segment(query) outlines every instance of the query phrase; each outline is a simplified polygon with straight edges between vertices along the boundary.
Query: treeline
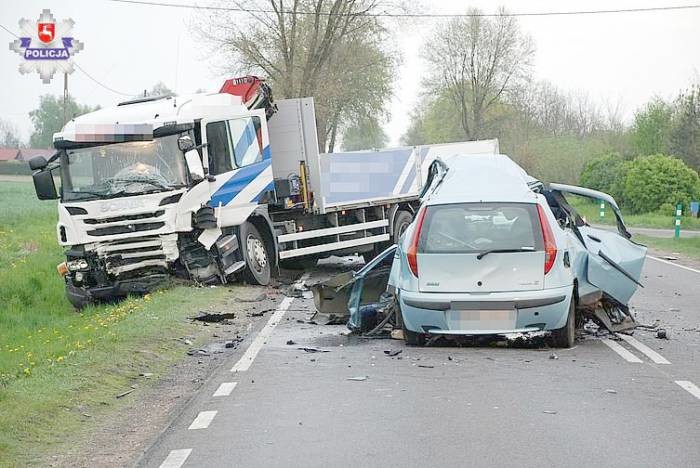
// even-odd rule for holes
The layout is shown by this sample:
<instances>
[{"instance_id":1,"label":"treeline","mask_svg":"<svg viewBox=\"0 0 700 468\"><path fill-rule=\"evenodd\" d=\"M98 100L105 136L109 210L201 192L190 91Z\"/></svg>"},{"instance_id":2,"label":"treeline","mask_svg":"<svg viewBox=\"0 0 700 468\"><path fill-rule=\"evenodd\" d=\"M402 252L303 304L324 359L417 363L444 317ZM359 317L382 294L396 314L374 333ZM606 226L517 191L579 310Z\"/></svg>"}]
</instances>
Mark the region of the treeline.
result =
<instances>
[{"instance_id":1,"label":"treeline","mask_svg":"<svg viewBox=\"0 0 700 468\"><path fill-rule=\"evenodd\" d=\"M545 181L577 183L610 192L633 212L653 211L700 198L700 185L697 172L700 168L700 85L691 86L669 102L656 98L635 113L633 125L624 125L619 106L599 107L587 95L562 91L553 84L532 79L532 62L535 50L530 37L521 30L515 18L506 16L491 18L475 16L453 19L438 27L425 47L424 57L431 66L423 84L427 92L413 112L409 129L402 137L402 144L411 145L498 137L502 153L508 154L529 172Z\"/></svg>"}]
</instances>

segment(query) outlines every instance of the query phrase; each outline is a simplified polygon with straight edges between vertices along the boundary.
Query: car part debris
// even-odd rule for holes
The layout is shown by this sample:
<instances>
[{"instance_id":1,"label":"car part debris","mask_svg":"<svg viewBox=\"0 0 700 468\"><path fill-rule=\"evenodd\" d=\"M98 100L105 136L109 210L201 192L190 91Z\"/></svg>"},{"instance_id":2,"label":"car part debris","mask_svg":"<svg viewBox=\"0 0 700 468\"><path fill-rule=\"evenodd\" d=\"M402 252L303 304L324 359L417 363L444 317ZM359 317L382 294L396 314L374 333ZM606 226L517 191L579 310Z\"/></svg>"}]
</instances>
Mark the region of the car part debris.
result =
<instances>
[{"instance_id":1,"label":"car part debris","mask_svg":"<svg viewBox=\"0 0 700 468\"><path fill-rule=\"evenodd\" d=\"M418 364L417 368L418 367L423 368L434 368L434 366L432 365Z\"/></svg>"},{"instance_id":2,"label":"car part debris","mask_svg":"<svg viewBox=\"0 0 700 468\"><path fill-rule=\"evenodd\" d=\"M618 392L616 390L612 389L606 389L605 392L608 393L613 394L617 394Z\"/></svg>"},{"instance_id":3,"label":"car part debris","mask_svg":"<svg viewBox=\"0 0 700 468\"><path fill-rule=\"evenodd\" d=\"M555 353L551 353L549 357L549 359L553 360L557 360L559 359L558 357Z\"/></svg>"},{"instance_id":4,"label":"car part debris","mask_svg":"<svg viewBox=\"0 0 700 468\"><path fill-rule=\"evenodd\" d=\"M398 355L403 352L402 351L401 349L397 350L384 350L384 354L388 356L393 357Z\"/></svg>"},{"instance_id":5,"label":"car part debris","mask_svg":"<svg viewBox=\"0 0 700 468\"><path fill-rule=\"evenodd\" d=\"M354 377L351 377L346 379L346 380L353 381L365 381L370 377L366 376L358 376Z\"/></svg>"},{"instance_id":6,"label":"car part debris","mask_svg":"<svg viewBox=\"0 0 700 468\"><path fill-rule=\"evenodd\" d=\"M135 391L135 388L131 388L133 389L128 390L116 395L117 400L118 399L122 398L127 395Z\"/></svg>"},{"instance_id":7,"label":"car part debris","mask_svg":"<svg viewBox=\"0 0 700 468\"><path fill-rule=\"evenodd\" d=\"M656 338L661 339L668 339L668 335L665 329L658 329L656 333Z\"/></svg>"},{"instance_id":8,"label":"car part debris","mask_svg":"<svg viewBox=\"0 0 700 468\"><path fill-rule=\"evenodd\" d=\"M599 306L594 309L593 316L598 322L611 332L619 332L633 329L638 326L636 322L629 312L629 308L611 299L605 297L600 301Z\"/></svg>"},{"instance_id":9,"label":"car part debris","mask_svg":"<svg viewBox=\"0 0 700 468\"><path fill-rule=\"evenodd\" d=\"M395 329L391 331L390 335L391 339L400 340L404 340L404 334L402 329Z\"/></svg>"},{"instance_id":10,"label":"car part debris","mask_svg":"<svg viewBox=\"0 0 700 468\"><path fill-rule=\"evenodd\" d=\"M551 410L543 410L542 412L545 414L549 414L553 415L557 414L557 411Z\"/></svg>"},{"instance_id":11,"label":"car part debris","mask_svg":"<svg viewBox=\"0 0 700 468\"><path fill-rule=\"evenodd\" d=\"M295 345L296 343L292 340L288 340L286 343L286 345Z\"/></svg>"}]
</instances>

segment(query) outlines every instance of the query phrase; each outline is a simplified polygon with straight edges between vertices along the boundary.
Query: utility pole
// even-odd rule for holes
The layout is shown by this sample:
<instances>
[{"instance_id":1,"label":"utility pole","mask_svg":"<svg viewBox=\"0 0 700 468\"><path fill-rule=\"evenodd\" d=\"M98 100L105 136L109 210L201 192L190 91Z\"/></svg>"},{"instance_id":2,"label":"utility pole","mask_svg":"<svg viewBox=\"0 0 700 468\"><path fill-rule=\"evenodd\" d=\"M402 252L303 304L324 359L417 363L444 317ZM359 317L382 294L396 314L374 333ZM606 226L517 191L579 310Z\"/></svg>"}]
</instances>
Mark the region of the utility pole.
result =
<instances>
[{"instance_id":1,"label":"utility pole","mask_svg":"<svg viewBox=\"0 0 700 468\"><path fill-rule=\"evenodd\" d=\"M63 100L63 124L65 127L66 121L67 123L66 116L66 106L67 102L68 84L68 73L64 73L64 79Z\"/></svg>"}]
</instances>

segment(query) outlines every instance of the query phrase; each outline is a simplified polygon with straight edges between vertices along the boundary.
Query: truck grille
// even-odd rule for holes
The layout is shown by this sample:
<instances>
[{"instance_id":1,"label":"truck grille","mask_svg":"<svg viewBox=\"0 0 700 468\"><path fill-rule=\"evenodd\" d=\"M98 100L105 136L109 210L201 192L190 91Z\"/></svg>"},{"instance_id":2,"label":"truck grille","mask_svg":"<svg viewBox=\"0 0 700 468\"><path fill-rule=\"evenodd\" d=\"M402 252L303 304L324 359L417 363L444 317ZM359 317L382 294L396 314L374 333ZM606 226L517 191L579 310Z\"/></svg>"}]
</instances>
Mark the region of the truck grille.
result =
<instances>
[{"instance_id":1,"label":"truck grille","mask_svg":"<svg viewBox=\"0 0 700 468\"><path fill-rule=\"evenodd\" d=\"M129 224L112 226L85 231L87 234L93 236L101 236L139 232L161 229L166 224L163 222L156 222L154 223L147 223Z\"/></svg>"},{"instance_id":2,"label":"truck grille","mask_svg":"<svg viewBox=\"0 0 700 468\"><path fill-rule=\"evenodd\" d=\"M107 272L114 275L150 267L160 267L167 268L171 262L178 258L177 234L169 234L169 235L132 238L97 244L95 250L100 258L104 260Z\"/></svg>"},{"instance_id":3,"label":"truck grille","mask_svg":"<svg viewBox=\"0 0 700 468\"><path fill-rule=\"evenodd\" d=\"M126 215L113 217L103 218L88 218L81 220L86 224L94 225L97 224L103 224L127 221L132 221L145 219L152 218L157 218L163 215L166 212L163 210L158 210L158 211L147 213L143 213L131 215Z\"/></svg>"}]
</instances>

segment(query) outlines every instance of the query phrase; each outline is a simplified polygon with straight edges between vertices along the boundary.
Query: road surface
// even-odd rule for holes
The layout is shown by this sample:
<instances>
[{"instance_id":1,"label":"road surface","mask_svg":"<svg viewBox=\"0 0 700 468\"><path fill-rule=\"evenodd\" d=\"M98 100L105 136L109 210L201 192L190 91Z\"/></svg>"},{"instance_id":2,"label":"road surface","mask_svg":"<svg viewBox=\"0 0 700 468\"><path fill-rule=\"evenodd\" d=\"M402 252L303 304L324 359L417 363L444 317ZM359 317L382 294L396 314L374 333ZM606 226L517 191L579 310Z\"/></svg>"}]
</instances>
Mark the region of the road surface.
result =
<instances>
[{"instance_id":1,"label":"road surface","mask_svg":"<svg viewBox=\"0 0 700 468\"><path fill-rule=\"evenodd\" d=\"M451 467L480 466L683 467L700 466L700 357L700 316L698 312L700 273L650 259L644 269L644 287L631 303L641 324L661 320L671 340L658 340L652 332L637 331L630 341L606 341L588 335L570 350L487 347L449 348L411 348L396 340L369 340L345 336L345 327L309 325L313 301L302 298L286 299L203 388L140 460L139 467L181 467ZM330 352L306 353L299 346L316 346ZM383 350L401 350L398 356L388 357ZM316 269L313 276L328 274L327 267Z\"/></svg>"},{"instance_id":2,"label":"road surface","mask_svg":"<svg viewBox=\"0 0 700 468\"><path fill-rule=\"evenodd\" d=\"M631 227L627 226L627 230L634 235L641 235L653 237L672 238L675 236L675 229L646 228L642 227ZM700 237L700 230L691 230L681 228L681 238ZM606 225L593 225L594 227L617 232L616 226Z\"/></svg>"}]
</instances>

